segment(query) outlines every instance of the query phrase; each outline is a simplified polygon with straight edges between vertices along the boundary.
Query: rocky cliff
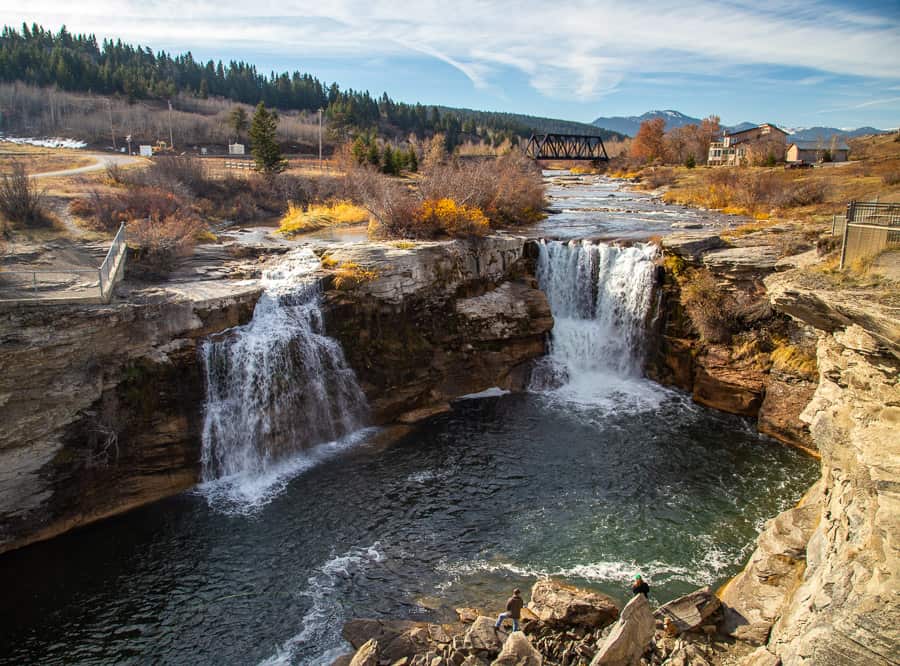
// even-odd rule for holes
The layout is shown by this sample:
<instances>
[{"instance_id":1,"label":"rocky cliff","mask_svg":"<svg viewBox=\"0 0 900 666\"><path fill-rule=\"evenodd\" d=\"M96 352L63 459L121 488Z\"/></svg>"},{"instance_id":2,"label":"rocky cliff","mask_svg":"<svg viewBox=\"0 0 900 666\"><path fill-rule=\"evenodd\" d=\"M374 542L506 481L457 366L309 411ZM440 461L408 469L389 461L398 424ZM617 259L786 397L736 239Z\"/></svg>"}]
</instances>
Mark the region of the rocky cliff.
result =
<instances>
[{"instance_id":1,"label":"rocky cliff","mask_svg":"<svg viewBox=\"0 0 900 666\"><path fill-rule=\"evenodd\" d=\"M345 354L370 401L374 420L379 423L399 420L411 422L447 408L450 400L493 387L521 389L528 377L528 362L544 353L546 337L553 325L547 298L537 287L527 244L520 238L496 236L478 240L418 243L412 247L380 243L342 247L329 251L330 263L359 265L374 274L372 278L326 290L325 306L327 331L341 341Z\"/></svg>"},{"instance_id":2,"label":"rocky cliff","mask_svg":"<svg viewBox=\"0 0 900 666\"><path fill-rule=\"evenodd\" d=\"M176 290L134 297L130 302L106 306L34 306L0 311L0 494L0 552L59 534L71 528L186 489L196 481L199 464L199 428L204 394L203 375L195 348L203 337L249 320L260 291L255 284L224 281L187 292Z\"/></svg>"},{"instance_id":3,"label":"rocky cliff","mask_svg":"<svg viewBox=\"0 0 900 666\"><path fill-rule=\"evenodd\" d=\"M0 553L188 489L198 481L205 375L197 348L204 338L250 320L261 289L258 280L205 279L156 289L134 289L117 303L106 306L33 306L0 311L0 537ZM412 421L449 407L450 400L495 386L521 388L529 360L542 354L552 320L546 298L535 287L531 263L521 238L494 237L475 241L422 243L407 247L386 242L333 248L334 262L355 262L368 268L373 278L336 286L333 273L323 270L318 277L326 288L323 309L328 333L340 339L368 397L375 422ZM260 262L235 267L232 272L258 277Z\"/></svg>"},{"instance_id":4,"label":"rocky cliff","mask_svg":"<svg viewBox=\"0 0 900 666\"><path fill-rule=\"evenodd\" d=\"M650 378L689 391L696 402L717 410L757 418L759 431L786 443L815 453L807 425L799 417L815 390L814 348L816 335L812 327L772 308L764 280L781 267L771 235L755 234L727 241L707 233L679 233L663 239L664 259L660 266L662 284L655 343L646 369ZM693 309L685 304L693 299Z\"/></svg>"},{"instance_id":5,"label":"rocky cliff","mask_svg":"<svg viewBox=\"0 0 900 666\"><path fill-rule=\"evenodd\" d=\"M821 454L822 477L803 504L769 521L747 568L722 592L723 600L732 610L732 630L761 643L786 666L834 666L846 664L894 665L900 648L900 519L900 494L897 483L900 465L900 364L894 345L887 344L879 332L897 323L891 309L868 309L866 324L874 317L877 324L869 331L854 323L822 332L818 346L819 385L800 417L810 425L811 436ZM802 281L803 275L780 276L772 287L778 305L800 317L809 312L817 325L842 317L843 294L820 292L815 296L820 306L807 311L802 289L791 288L792 280ZM858 302L853 308L858 312L867 308Z\"/></svg>"}]
</instances>

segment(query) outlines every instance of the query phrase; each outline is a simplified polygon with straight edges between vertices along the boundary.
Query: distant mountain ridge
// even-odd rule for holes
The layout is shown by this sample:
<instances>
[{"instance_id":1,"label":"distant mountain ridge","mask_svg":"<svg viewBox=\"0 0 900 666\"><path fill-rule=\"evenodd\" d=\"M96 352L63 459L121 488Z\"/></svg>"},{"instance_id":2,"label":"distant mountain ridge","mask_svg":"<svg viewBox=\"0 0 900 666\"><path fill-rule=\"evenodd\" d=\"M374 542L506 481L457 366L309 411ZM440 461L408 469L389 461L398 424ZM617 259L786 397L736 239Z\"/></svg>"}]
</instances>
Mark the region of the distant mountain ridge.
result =
<instances>
[{"instance_id":1,"label":"distant mountain ridge","mask_svg":"<svg viewBox=\"0 0 900 666\"><path fill-rule=\"evenodd\" d=\"M651 110L639 116L630 116L598 117L592 122L594 126L627 135L632 137L636 135L642 122L657 118L663 118L666 122L666 130L691 124L699 124L702 119L689 116L677 111L670 110ZM819 126L806 128L788 128L778 124L790 135L788 140L807 141L827 140L834 136L844 139L870 134L882 134L888 131L866 126L854 129L845 129ZM759 124L745 121L732 126L725 126L726 131L735 132L755 127Z\"/></svg>"}]
</instances>

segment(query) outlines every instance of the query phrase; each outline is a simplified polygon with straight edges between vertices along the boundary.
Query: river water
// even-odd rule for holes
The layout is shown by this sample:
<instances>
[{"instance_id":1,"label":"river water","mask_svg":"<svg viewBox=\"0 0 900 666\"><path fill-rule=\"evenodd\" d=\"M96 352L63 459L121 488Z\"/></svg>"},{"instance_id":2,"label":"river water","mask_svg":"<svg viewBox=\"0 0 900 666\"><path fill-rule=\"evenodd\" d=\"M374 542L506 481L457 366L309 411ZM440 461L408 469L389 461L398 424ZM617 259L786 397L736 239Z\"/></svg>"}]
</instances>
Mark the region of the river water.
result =
<instances>
[{"instance_id":1,"label":"river water","mask_svg":"<svg viewBox=\"0 0 900 666\"><path fill-rule=\"evenodd\" d=\"M454 606L473 605L496 612L514 585L527 590L540 575L558 576L625 600L629 576L639 571L650 582L652 600L661 603L703 585L719 585L740 569L764 520L793 504L817 476L816 464L795 451L758 435L749 421L704 409L679 392L665 389L642 378L643 328L650 313L653 248L639 243L626 248L601 243L545 241L540 246L539 276L557 320L550 355L539 364L529 393L465 399L394 444L375 444L370 430L352 430L365 412L340 354L320 328L316 297L298 272L285 271L289 284L277 278L250 323L206 349L211 371L203 484L197 489L3 557L0 663L327 664L345 649L339 628L351 616L450 621ZM270 375L283 382L283 374L259 371L262 366L289 367L312 354L325 364L315 374L334 374L309 398L291 397L261 421L239 398L239 376L264 385ZM338 440L293 446L291 404ZM292 357L273 359L265 322L272 321L271 340ZM320 396L335 396L335 414L322 415ZM571 229L571 219L561 215L557 231ZM234 430L248 424L246 442Z\"/></svg>"}]
</instances>

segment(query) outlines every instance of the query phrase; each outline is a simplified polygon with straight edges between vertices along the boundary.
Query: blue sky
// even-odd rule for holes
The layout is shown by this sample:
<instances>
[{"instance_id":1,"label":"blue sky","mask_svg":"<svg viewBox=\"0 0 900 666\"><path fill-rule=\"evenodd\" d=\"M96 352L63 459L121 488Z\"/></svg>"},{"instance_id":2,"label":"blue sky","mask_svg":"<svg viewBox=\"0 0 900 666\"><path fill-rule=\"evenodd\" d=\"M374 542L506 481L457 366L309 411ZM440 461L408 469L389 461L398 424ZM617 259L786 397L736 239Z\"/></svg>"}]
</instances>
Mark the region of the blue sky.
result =
<instances>
[{"instance_id":1,"label":"blue sky","mask_svg":"<svg viewBox=\"0 0 900 666\"><path fill-rule=\"evenodd\" d=\"M311 2L260 0L84 0L77 2L54 0L0 0L0 20L10 25L34 21L54 30L64 23L74 32L89 32L176 52L191 50L199 59L244 59L264 71L301 69L325 80L406 101L516 112L587 121L601 115L638 115L650 109L674 109L699 117L716 112L727 125L743 121L771 121L790 127L820 125L842 127L873 126L891 129L900 126L900 2L778 2L774 0L691 1L687 2L644 1L519 2L346 0Z\"/></svg>"}]
</instances>

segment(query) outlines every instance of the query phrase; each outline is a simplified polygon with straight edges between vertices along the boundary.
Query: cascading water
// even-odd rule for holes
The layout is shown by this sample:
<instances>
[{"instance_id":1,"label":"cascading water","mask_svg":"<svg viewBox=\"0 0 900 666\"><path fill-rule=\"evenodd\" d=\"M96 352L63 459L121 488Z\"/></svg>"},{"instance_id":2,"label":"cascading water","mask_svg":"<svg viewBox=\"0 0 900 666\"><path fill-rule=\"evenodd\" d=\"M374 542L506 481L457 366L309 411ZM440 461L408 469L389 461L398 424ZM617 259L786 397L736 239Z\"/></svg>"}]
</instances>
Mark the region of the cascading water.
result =
<instances>
[{"instance_id":1,"label":"cascading water","mask_svg":"<svg viewBox=\"0 0 900 666\"><path fill-rule=\"evenodd\" d=\"M264 291L249 323L207 341L202 350L206 368L207 392L202 448L202 477L205 482L236 475L250 479L264 476L290 456L322 443L336 440L362 427L366 412L366 401L352 370L346 363L340 343L324 334L318 282L306 276L320 265L312 251L302 250L289 256L278 268L263 274Z\"/></svg>"},{"instance_id":2,"label":"cascading water","mask_svg":"<svg viewBox=\"0 0 900 666\"><path fill-rule=\"evenodd\" d=\"M536 371L532 380L532 390L545 390L565 385L591 392L611 377L614 381L640 378L644 357L645 328L653 297L655 245L639 244L628 247L583 241L540 241L537 271L539 284L548 298L554 318L554 325L549 356Z\"/></svg>"}]
</instances>

